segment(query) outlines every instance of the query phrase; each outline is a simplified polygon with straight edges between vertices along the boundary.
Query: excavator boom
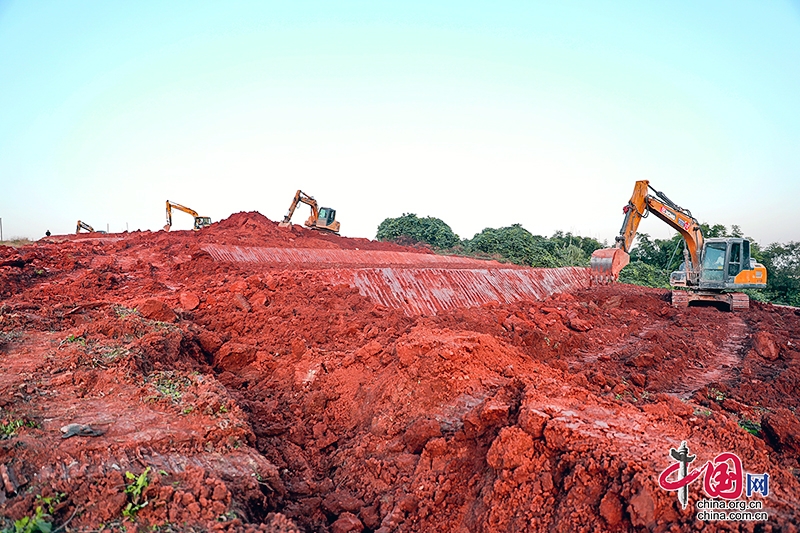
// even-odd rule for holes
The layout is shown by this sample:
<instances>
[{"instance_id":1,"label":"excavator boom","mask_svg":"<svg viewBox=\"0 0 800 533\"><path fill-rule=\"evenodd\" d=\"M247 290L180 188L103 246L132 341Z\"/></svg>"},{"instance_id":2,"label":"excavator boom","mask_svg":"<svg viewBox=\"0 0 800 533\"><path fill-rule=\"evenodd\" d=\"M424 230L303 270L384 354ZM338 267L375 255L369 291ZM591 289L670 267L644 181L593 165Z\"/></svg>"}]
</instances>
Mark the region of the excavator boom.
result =
<instances>
[{"instance_id":1,"label":"excavator boom","mask_svg":"<svg viewBox=\"0 0 800 533\"><path fill-rule=\"evenodd\" d=\"M703 244L703 237L699 223L688 210L681 208L662 193L651 188L647 180L641 180L636 182L632 196L628 203L623 209L625 216L621 230L614 247L598 250L593 253L590 264L596 276L602 279L617 279L621 270L629 263L629 253L637 232L641 220L652 213L679 232L684 239L691 264L687 266L692 270L696 270L700 265L699 254ZM655 195L649 195L648 189L652 190Z\"/></svg>"},{"instance_id":2,"label":"excavator boom","mask_svg":"<svg viewBox=\"0 0 800 533\"><path fill-rule=\"evenodd\" d=\"M80 234L81 230L91 233L97 232L103 234L108 232L101 230L96 230L88 224L78 219L76 229L76 234Z\"/></svg>"},{"instance_id":3,"label":"excavator boom","mask_svg":"<svg viewBox=\"0 0 800 533\"><path fill-rule=\"evenodd\" d=\"M82 229L90 233L95 231L92 226L80 220L78 220L77 223L76 230L76 234L80 233Z\"/></svg>"}]
</instances>

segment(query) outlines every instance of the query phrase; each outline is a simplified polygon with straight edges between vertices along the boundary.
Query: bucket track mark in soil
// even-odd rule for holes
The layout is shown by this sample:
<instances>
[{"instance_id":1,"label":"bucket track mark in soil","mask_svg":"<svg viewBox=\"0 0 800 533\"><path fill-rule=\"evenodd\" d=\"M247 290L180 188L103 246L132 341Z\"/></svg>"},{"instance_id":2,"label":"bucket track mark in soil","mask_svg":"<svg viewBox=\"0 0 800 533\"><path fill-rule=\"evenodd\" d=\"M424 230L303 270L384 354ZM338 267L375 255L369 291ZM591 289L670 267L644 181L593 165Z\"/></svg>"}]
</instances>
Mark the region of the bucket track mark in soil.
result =
<instances>
[{"instance_id":1,"label":"bucket track mark in soil","mask_svg":"<svg viewBox=\"0 0 800 533\"><path fill-rule=\"evenodd\" d=\"M701 361L697 360L683 364L681 368L677 369L673 387L666 391L683 399L689 398L694 392L711 383L723 383L734 380L736 369L741 367L745 349L743 343L747 336L747 326L740 316L733 314L727 314L721 318L727 323L725 328L727 335L717 350L713 351L711 357Z\"/></svg>"}]
</instances>

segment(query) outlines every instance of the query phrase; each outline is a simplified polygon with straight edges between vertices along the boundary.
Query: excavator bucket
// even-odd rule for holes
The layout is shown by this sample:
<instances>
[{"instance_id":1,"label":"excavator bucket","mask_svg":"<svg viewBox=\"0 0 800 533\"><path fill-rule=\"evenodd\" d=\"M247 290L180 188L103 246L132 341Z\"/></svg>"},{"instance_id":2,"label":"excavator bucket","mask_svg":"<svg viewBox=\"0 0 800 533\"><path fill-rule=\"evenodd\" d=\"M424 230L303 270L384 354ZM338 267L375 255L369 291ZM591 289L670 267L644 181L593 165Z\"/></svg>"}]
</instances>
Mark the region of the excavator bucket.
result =
<instances>
[{"instance_id":1,"label":"excavator bucket","mask_svg":"<svg viewBox=\"0 0 800 533\"><path fill-rule=\"evenodd\" d=\"M618 248L607 248L597 250L593 253L590 262L590 266L593 272L593 278L605 281L613 280L617 280L620 272L630 261L629 254Z\"/></svg>"}]
</instances>

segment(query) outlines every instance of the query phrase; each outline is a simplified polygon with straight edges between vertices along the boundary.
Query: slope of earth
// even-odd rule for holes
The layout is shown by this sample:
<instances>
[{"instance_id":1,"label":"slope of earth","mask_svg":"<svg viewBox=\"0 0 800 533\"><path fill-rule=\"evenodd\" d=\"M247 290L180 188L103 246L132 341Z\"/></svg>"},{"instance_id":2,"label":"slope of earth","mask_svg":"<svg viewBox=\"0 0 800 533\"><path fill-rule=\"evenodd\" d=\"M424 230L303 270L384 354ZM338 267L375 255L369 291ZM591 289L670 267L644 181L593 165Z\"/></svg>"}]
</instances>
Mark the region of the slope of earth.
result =
<instances>
[{"instance_id":1,"label":"slope of earth","mask_svg":"<svg viewBox=\"0 0 800 533\"><path fill-rule=\"evenodd\" d=\"M532 270L460 258L445 258L397 245L282 228L255 213L241 213L201 231L68 236L41 241L20 249L0 248L0 513L7 527L26 517L50 522L65 531L381 531L683 531L691 528L728 531L796 531L800 490L800 393L800 317L796 310L760 304L736 315L708 308L671 309L665 292L621 285L587 287L579 271L565 292L470 301L417 315L395 299L382 303L352 280L351 269L388 269L428 276L438 267L453 272ZM741 499L762 502L767 522L697 521L695 504L703 498L701 479L689 486L687 507L658 485L658 475L673 463L668 451L686 440L699 468L723 451L737 454L747 474L769 473L769 494ZM239 261L221 253L257 250L259 260ZM440 289L423 284L403 297L413 300ZM326 265L316 264L311 253L330 258Z\"/></svg>"}]
</instances>

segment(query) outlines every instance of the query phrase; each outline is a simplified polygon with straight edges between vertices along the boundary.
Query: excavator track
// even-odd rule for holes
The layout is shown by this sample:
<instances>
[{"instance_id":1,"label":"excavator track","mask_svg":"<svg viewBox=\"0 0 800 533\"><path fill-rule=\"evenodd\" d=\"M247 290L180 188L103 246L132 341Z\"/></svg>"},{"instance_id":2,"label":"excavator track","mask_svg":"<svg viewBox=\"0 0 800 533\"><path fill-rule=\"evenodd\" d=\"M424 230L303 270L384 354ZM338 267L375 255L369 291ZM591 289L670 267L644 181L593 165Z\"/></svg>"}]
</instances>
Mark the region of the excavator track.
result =
<instances>
[{"instance_id":1,"label":"excavator track","mask_svg":"<svg viewBox=\"0 0 800 533\"><path fill-rule=\"evenodd\" d=\"M690 300L690 296L688 291L680 290L673 290L671 297L672 306L676 308L687 308Z\"/></svg>"},{"instance_id":2,"label":"excavator track","mask_svg":"<svg viewBox=\"0 0 800 533\"><path fill-rule=\"evenodd\" d=\"M749 295L742 293L731 293L731 309L732 311L749 309Z\"/></svg>"},{"instance_id":3,"label":"excavator track","mask_svg":"<svg viewBox=\"0 0 800 533\"><path fill-rule=\"evenodd\" d=\"M743 293L721 293L710 291L673 290L671 298L672 306L676 308L687 308L691 302L715 302L723 304L730 311L745 310L749 308L749 297Z\"/></svg>"}]
</instances>

